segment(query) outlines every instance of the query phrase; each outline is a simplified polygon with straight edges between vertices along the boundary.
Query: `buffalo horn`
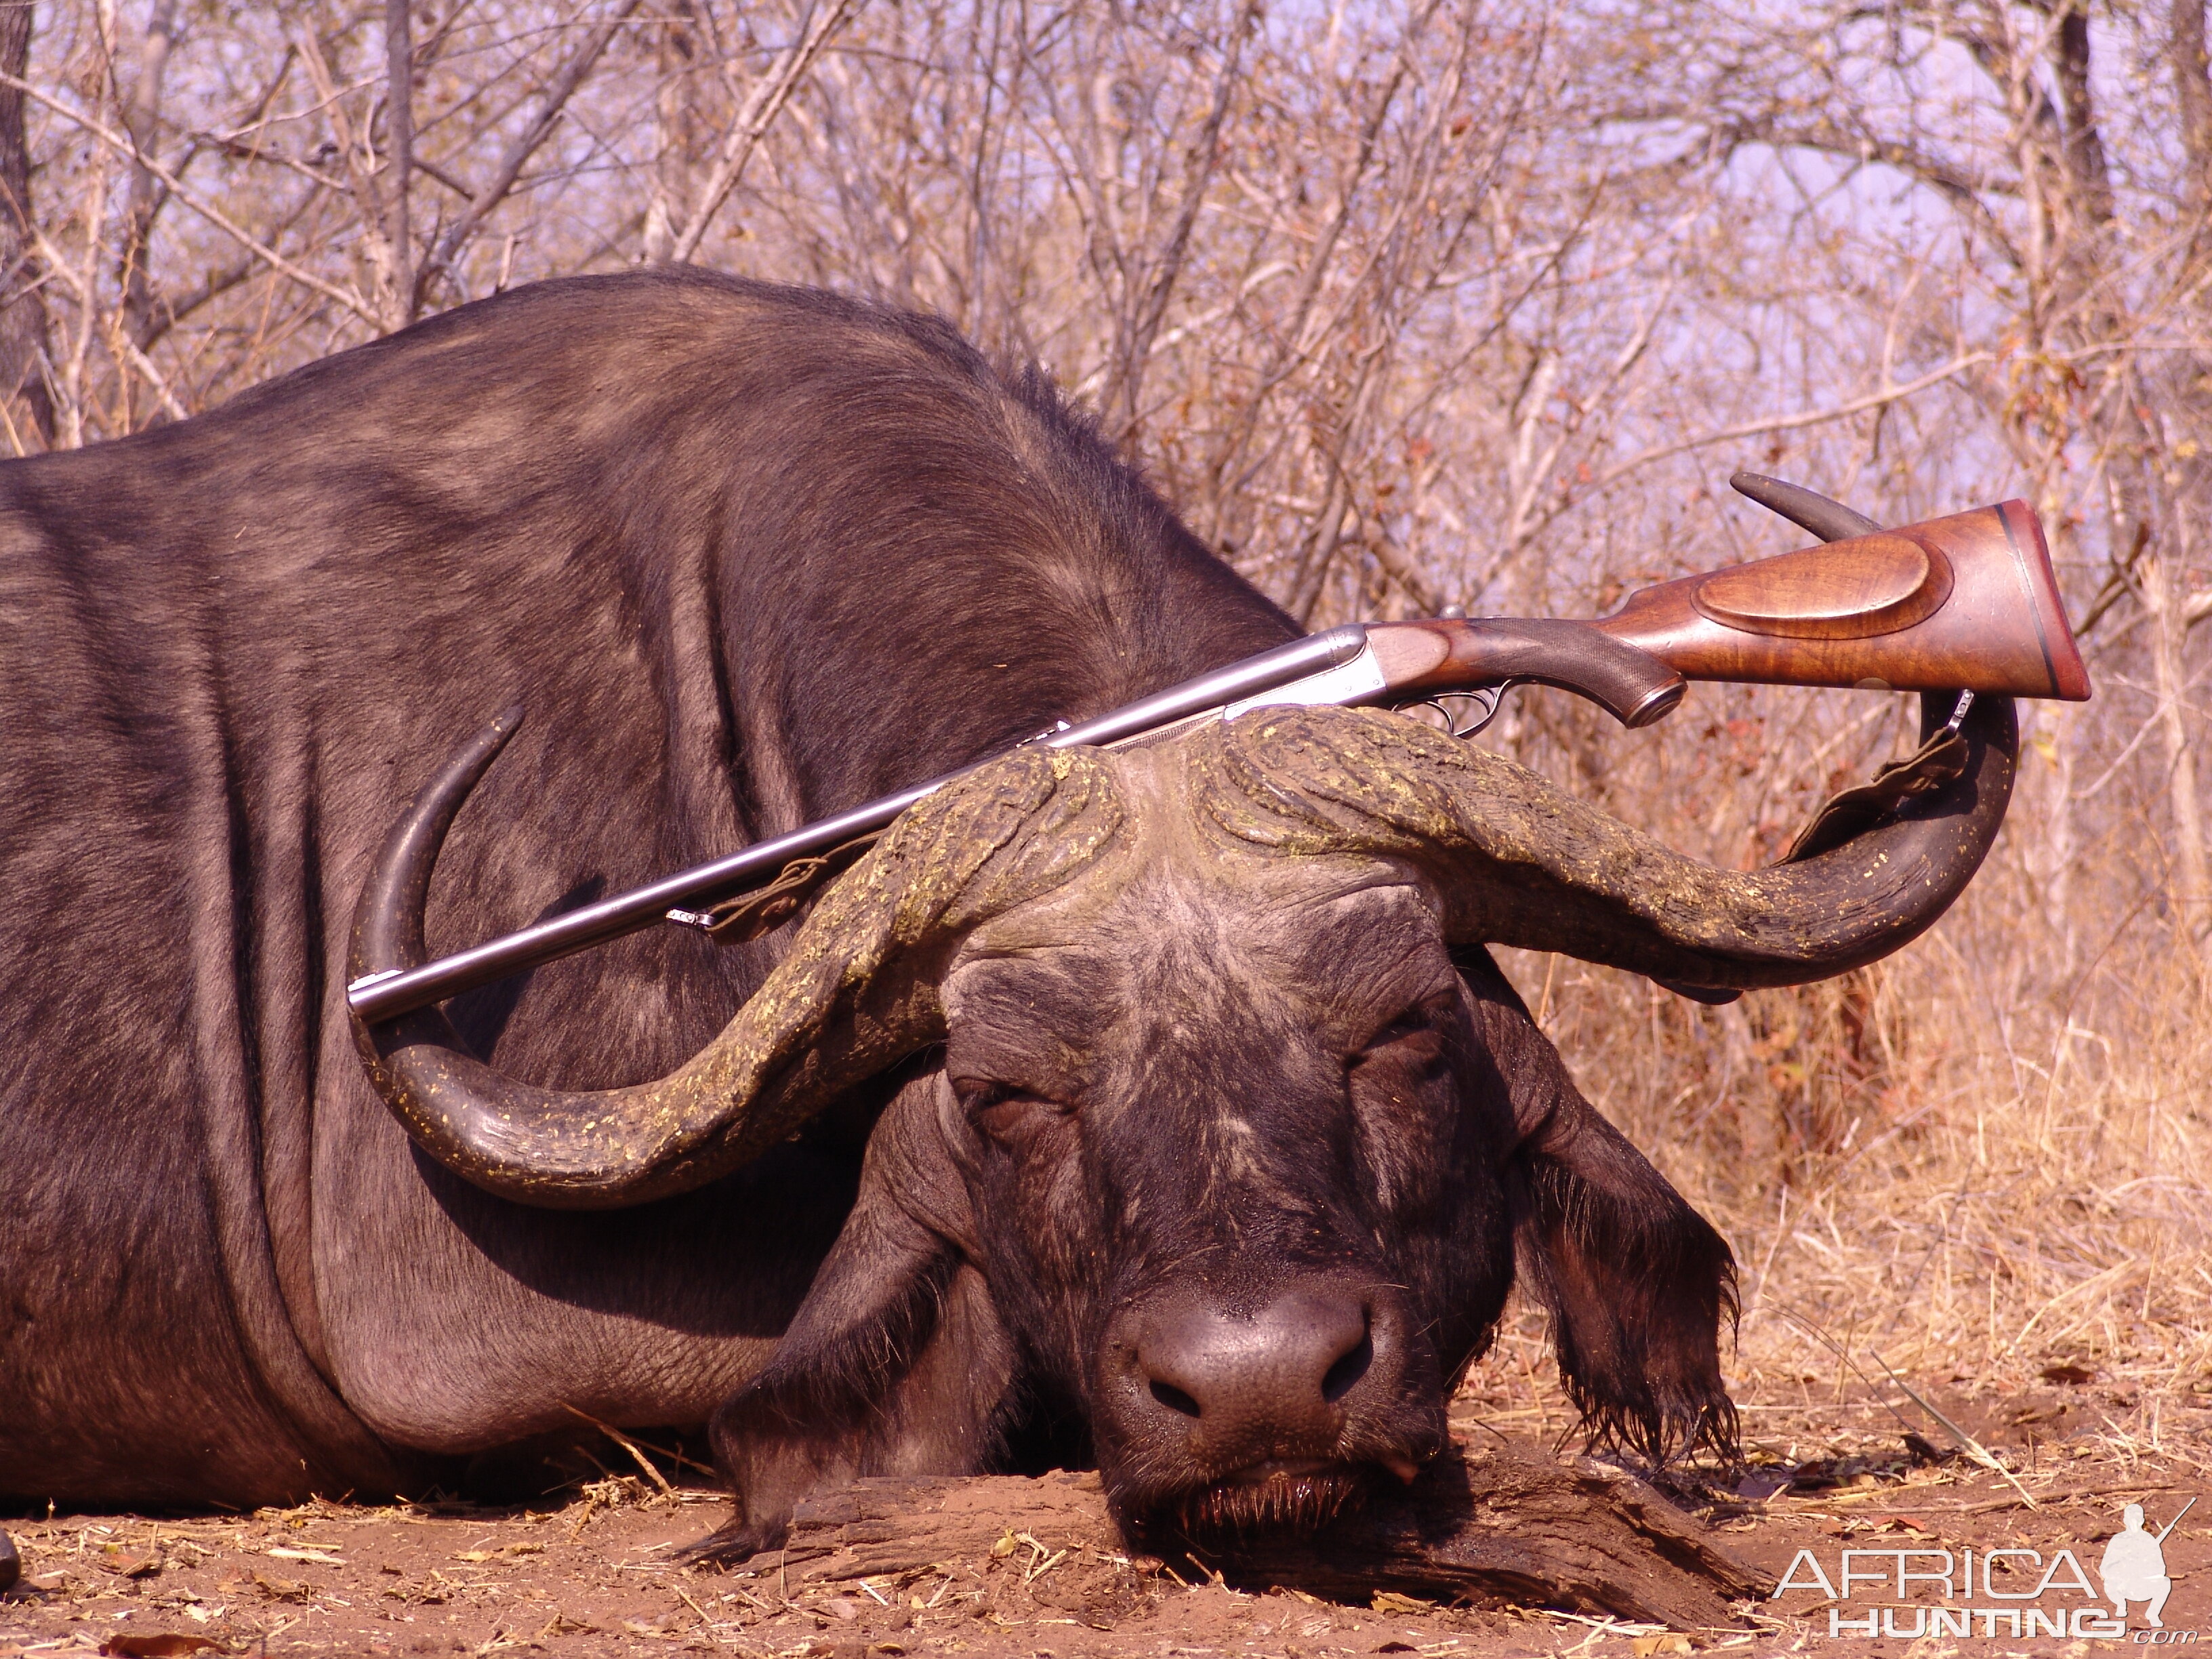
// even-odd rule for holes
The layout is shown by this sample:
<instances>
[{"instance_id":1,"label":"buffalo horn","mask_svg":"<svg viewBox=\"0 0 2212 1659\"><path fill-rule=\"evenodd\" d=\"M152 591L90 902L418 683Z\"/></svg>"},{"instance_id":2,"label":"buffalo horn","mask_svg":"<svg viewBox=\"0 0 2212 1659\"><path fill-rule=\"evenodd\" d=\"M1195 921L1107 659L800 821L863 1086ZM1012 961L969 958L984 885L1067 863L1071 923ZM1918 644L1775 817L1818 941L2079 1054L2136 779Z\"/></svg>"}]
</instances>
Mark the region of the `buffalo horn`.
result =
<instances>
[{"instance_id":1,"label":"buffalo horn","mask_svg":"<svg viewBox=\"0 0 2212 1659\"><path fill-rule=\"evenodd\" d=\"M1793 483L1742 471L1731 477L1730 486L1742 495L1829 543L1877 532L1882 527L1875 520L1846 506Z\"/></svg>"},{"instance_id":2,"label":"buffalo horn","mask_svg":"<svg viewBox=\"0 0 2212 1659\"><path fill-rule=\"evenodd\" d=\"M553 1208L617 1208L694 1188L762 1154L842 1093L944 1035L935 981L956 942L981 921L1058 887L1115 836L1122 813L1109 779L1095 753L1025 749L980 769L913 807L818 902L781 963L714 1042L670 1077L628 1088L574 1092L528 1085L503 1076L470 1054L443 1012L432 1008L373 1028L356 1021L356 1036L374 1086L419 1146L477 1186L518 1201ZM382 848L357 908L352 944L353 977L416 965L425 958L422 916L433 866L453 818L514 728L508 714L473 739L429 785Z\"/></svg>"},{"instance_id":3,"label":"buffalo horn","mask_svg":"<svg viewBox=\"0 0 2212 1659\"><path fill-rule=\"evenodd\" d=\"M1201 819L1231 839L1290 855L1364 853L1395 856L1428 871L1446 903L1445 932L1454 942L1497 943L1563 953L1686 986L1748 988L1802 982L1838 974L1893 952L1930 926L1961 891L1992 845L2010 795L2017 736L2009 702L1978 702L1960 725L1967 754L1960 774L1831 850L1801 860L1742 873L1694 861L1571 796L1517 764L1391 713L1331 708L1288 710L1213 727L1195 741L1190 774ZM1923 720L1929 732L1943 722L1942 701L1929 698Z\"/></svg>"}]
</instances>

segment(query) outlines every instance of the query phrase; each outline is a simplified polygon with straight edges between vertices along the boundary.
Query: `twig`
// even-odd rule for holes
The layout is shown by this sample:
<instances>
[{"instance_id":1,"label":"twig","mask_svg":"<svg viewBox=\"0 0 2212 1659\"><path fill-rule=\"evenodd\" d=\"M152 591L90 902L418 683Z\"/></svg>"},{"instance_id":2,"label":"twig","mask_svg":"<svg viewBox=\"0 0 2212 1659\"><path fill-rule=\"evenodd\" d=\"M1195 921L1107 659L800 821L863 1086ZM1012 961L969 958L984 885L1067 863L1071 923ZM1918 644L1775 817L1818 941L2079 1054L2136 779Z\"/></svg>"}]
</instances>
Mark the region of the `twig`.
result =
<instances>
[{"instance_id":1,"label":"twig","mask_svg":"<svg viewBox=\"0 0 2212 1659\"><path fill-rule=\"evenodd\" d=\"M1838 1343L1814 1322L1793 1308L1784 1306L1777 1310L1781 1316L1810 1335L1837 1357L1841 1366L1856 1375L1872 1389L1872 1382L1850 1358L1847 1347ZM1917 1431L1917 1426L1887 1400L1877 1399L1876 1403L1909 1431ZM1838 1382L1838 1396L1843 1392L1840 1375Z\"/></svg>"},{"instance_id":2,"label":"twig","mask_svg":"<svg viewBox=\"0 0 2212 1659\"><path fill-rule=\"evenodd\" d=\"M636 1443L621 1431L563 1401L562 1408L595 1427L623 1449L663 1493L673 1497L674 1488Z\"/></svg>"},{"instance_id":3,"label":"twig","mask_svg":"<svg viewBox=\"0 0 2212 1659\"><path fill-rule=\"evenodd\" d=\"M189 418L188 413L173 395L165 379L148 356L125 331L120 335L120 342L129 359L151 386L165 411L174 420L181 421Z\"/></svg>"},{"instance_id":4,"label":"twig","mask_svg":"<svg viewBox=\"0 0 2212 1659\"><path fill-rule=\"evenodd\" d=\"M1955 1437L1975 1462L1997 1474L2013 1486L2030 1510L2040 1507L2013 1473L1984 1448L1977 1439L1914 1390L1898 1374L1878 1352L1869 1350L1895 1385Z\"/></svg>"},{"instance_id":5,"label":"twig","mask_svg":"<svg viewBox=\"0 0 2212 1659\"><path fill-rule=\"evenodd\" d=\"M1221 152L1221 134L1238 81L1243 46L1260 10L1259 0L1245 0L1229 27L1210 112L1190 151L1196 158L1186 179L1182 203L1158 262L1140 299L1121 355L1119 383L1109 394L1109 404L1118 421L1121 438L1126 446L1133 437L1137 425L1142 381L1174 289L1181 276L1203 200L1213 178ZM1411 583L1419 580L1409 571L1398 578L1411 593L1419 592Z\"/></svg>"},{"instance_id":6,"label":"twig","mask_svg":"<svg viewBox=\"0 0 2212 1659\"><path fill-rule=\"evenodd\" d=\"M1387 576L1397 583L1425 615L1436 615L1443 610L1444 602L1439 591L1428 581L1402 547L1378 524L1361 544Z\"/></svg>"},{"instance_id":7,"label":"twig","mask_svg":"<svg viewBox=\"0 0 2212 1659\"><path fill-rule=\"evenodd\" d=\"M440 238L434 252L424 260L416 275L417 300L434 272L450 272L463 247L493 210L507 198L525 165L551 134L565 106L606 49L621 24L635 10L641 0L622 0L592 31L550 83L535 117L501 159L491 181L478 191L467 210Z\"/></svg>"},{"instance_id":8,"label":"twig","mask_svg":"<svg viewBox=\"0 0 2212 1659\"><path fill-rule=\"evenodd\" d=\"M1879 1505L1879 1513L1887 1515L1972 1516L2022 1507L2022 1496L2009 1496L1966 1504ZM2062 1504L2075 1500L2122 1494L2138 1495L2173 1491L2179 1482L2148 1483L2138 1480L2118 1485L2047 1492L2043 1498L2046 1504ZM1802 1517L1815 1517L1861 1500L1860 1492L1807 1494L1792 1499L1789 1514ZM1863 1495L1870 1508L1883 1493L1870 1491Z\"/></svg>"},{"instance_id":9,"label":"twig","mask_svg":"<svg viewBox=\"0 0 2212 1659\"><path fill-rule=\"evenodd\" d=\"M716 1647L726 1647L729 1645L714 1631L713 1622L708 1615L681 1586L672 1586L679 1597L700 1619L703 1632Z\"/></svg>"},{"instance_id":10,"label":"twig","mask_svg":"<svg viewBox=\"0 0 2212 1659\"><path fill-rule=\"evenodd\" d=\"M717 1482L721 1479L720 1471L708 1465L702 1463L675 1449L632 1437L646 1450L668 1459L680 1468L689 1468ZM594 1426L602 1426L593 1419Z\"/></svg>"}]
</instances>

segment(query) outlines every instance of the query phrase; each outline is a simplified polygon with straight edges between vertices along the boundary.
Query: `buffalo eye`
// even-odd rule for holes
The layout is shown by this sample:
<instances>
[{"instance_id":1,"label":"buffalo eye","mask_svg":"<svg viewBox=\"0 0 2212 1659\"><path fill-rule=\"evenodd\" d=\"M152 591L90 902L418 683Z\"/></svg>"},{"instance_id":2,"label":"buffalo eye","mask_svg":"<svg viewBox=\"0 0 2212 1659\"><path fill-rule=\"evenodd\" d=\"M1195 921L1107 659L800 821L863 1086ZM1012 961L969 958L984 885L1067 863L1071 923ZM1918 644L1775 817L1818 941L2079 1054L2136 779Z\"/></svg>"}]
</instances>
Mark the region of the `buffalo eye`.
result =
<instances>
[{"instance_id":1,"label":"buffalo eye","mask_svg":"<svg viewBox=\"0 0 2212 1659\"><path fill-rule=\"evenodd\" d=\"M951 1083L971 1122L992 1139L1003 1143L1016 1139L1042 1120L1063 1115L1066 1108L1010 1085L994 1080L956 1078Z\"/></svg>"},{"instance_id":2,"label":"buffalo eye","mask_svg":"<svg viewBox=\"0 0 2212 1659\"><path fill-rule=\"evenodd\" d=\"M1414 1002L1373 1033L1347 1062L1354 1069L1382 1060L1425 1076L1440 1070L1445 1059L1447 1024L1454 1000L1447 990Z\"/></svg>"}]
</instances>

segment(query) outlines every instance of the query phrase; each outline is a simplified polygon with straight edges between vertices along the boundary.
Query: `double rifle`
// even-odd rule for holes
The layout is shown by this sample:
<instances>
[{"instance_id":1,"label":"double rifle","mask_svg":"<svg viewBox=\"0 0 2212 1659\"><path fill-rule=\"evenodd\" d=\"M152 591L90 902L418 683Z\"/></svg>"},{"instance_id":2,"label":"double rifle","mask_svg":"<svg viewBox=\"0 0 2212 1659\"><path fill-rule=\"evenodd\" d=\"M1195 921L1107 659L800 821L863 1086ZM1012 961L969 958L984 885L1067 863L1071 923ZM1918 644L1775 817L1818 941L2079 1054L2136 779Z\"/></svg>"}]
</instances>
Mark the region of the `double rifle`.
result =
<instances>
[{"instance_id":1,"label":"double rifle","mask_svg":"<svg viewBox=\"0 0 2212 1659\"><path fill-rule=\"evenodd\" d=\"M1631 729L1649 726L1675 708L1692 680L1963 694L1952 729L1973 695L2087 700L2090 685L2057 593L2039 520L2020 500L1885 532L1827 500L1778 480L1739 474L1738 489L1828 540L1813 547L1636 591L1613 615L1595 621L1451 617L1340 626L1275 647L1079 724L1064 722L1025 741L1054 749L1124 744L1186 724L1273 706L1443 706L1456 735L1471 735L1492 717L1505 689L1522 683L1555 686L1595 701ZM421 966L362 977L346 990L355 1018L369 1026L665 921L727 933L733 915L757 933L915 803L975 768L969 766L666 878ZM780 908L730 905L733 896L786 889L791 899Z\"/></svg>"}]
</instances>

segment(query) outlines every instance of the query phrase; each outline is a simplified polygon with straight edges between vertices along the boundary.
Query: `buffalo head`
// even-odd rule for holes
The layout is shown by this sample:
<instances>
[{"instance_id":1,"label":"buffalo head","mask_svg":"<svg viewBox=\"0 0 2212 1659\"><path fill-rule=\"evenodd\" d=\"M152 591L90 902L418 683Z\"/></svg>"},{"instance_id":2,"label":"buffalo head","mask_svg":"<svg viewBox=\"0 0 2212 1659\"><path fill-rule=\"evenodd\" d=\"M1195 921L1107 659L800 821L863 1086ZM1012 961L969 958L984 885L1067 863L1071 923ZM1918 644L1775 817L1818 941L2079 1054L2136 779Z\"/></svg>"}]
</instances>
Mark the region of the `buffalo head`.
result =
<instances>
[{"instance_id":1,"label":"buffalo head","mask_svg":"<svg viewBox=\"0 0 2212 1659\"><path fill-rule=\"evenodd\" d=\"M764 985L712 1044L667 1079L592 1094L523 1086L469 1058L441 1015L428 1012L361 1033L372 1078L419 1145L476 1183L531 1205L624 1206L700 1185L787 1138L830 1101L880 1077L899 1083L870 1140L858 1202L775 1358L716 1417L714 1439L737 1492L731 1551L769 1542L807 1488L843 1474L985 1469L1045 1449L1094 1455L1125 1525L1190 1534L1316 1525L1376 1480L1407 1479L1442 1447L1449 1388L1488 1338L1516 1274L1552 1311L1564 1376L1594 1429L1658 1458L1692 1443L1733 1444L1716 1334L1732 1303L1727 1246L1585 1102L1480 945L1490 941L1560 951L1692 987L1759 987L1830 975L1893 950L1941 913L1990 846L2010 788L2011 709L1985 702L1967 724L1968 763L1956 782L1831 853L1771 870L1729 873L1684 860L1509 763L1395 714L1329 708L1261 712L1110 752L1018 750L928 797L822 898ZM393 836L362 901L354 948L356 975L420 961L422 900L442 833L504 737L495 727L453 764Z\"/></svg>"}]
</instances>

